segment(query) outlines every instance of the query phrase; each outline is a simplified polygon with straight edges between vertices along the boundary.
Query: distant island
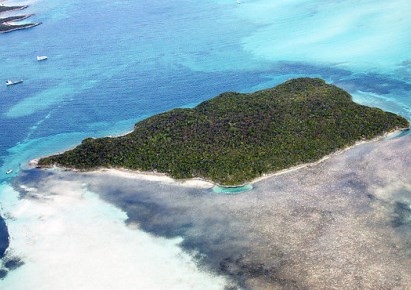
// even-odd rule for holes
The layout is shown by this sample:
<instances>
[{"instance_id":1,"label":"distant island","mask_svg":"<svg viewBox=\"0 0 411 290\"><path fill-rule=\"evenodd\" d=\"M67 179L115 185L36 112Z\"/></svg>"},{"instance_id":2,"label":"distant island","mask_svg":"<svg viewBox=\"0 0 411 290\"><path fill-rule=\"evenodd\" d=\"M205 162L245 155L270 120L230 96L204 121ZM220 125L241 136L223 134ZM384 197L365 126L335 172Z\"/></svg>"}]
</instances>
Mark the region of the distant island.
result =
<instances>
[{"instance_id":1,"label":"distant island","mask_svg":"<svg viewBox=\"0 0 411 290\"><path fill-rule=\"evenodd\" d=\"M40 22L36 23L14 24L15 21L21 21L33 15L31 14L27 14L23 15L13 16L5 18L0 18L0 33L4 33L13 31L18 30L34 27L41 24ZM22 10L28 7L27 5L19 6L8 6L0 5L0 14L3 12L18 10Z\"/></svg>"},{"instance_id":2,"label":"distant island","mask_svg":"<svg viewBox=\"0 0 411 290\"><path fill-rule=\"evenodd\" d=\"M150 117L136 124L133 132L120 137L87 138L77 147L64 153L40 159L38 163L39 167L61 166L74 169L87 170L102 168L124 168L143 171L165 173L176 179L183 179L201 177L221 185L232 186L243 184L266 173L271 173L301 164L316 161L329 154L352 145L361 140L368 140L392 131L409 127L409 122L404 118L395 114L357 104L347 92L320 79L308 78L300 78L287 81L273 88L246 94L231 92L224 93L191 109L176 109Z\"/></svg>"},{"instance_id":3,"label":"distant island","mask_svg":"<svg viewBox=\"0 0 411 290\"><path fill-rule=\"evenodd\" d=\"M18 10L22 10L28 7L28 5L16 6L5 6L1 4L0 5L0 13L8 11Z\"/></svg>"}]
</instances>

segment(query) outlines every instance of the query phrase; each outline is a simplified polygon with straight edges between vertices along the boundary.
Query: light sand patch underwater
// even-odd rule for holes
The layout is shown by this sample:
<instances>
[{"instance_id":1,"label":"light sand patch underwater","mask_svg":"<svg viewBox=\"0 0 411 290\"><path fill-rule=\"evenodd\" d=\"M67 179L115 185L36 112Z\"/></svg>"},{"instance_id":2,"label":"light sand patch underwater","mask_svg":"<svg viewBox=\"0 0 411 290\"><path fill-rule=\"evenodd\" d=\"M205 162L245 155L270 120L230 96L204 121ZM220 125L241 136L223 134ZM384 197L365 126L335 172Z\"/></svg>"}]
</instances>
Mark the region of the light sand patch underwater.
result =
<instances>
[{"instance_id":1,"label":"light sand patch underwater","mask_svg":"<svg viewBox=\"0 0 411 290\"><path fill-rule=\"evenodd\" d=\"M6 290L53 289L130 289L131 285L140 289L223 289L227 280L202 271L197 267L192 258L178 246L182 239L177 237L170 240L159 237L154 237L137 229L128 228L125 224L126 214L119 209L100 200L97 195L87 190L84 184L60 180L44 180L44 184L49 190L43 191L44 187L27 187L21 188L25 195L24 199L18 200L18 193L9 186L2 191L8 198L2 198L3 213L6 217L11 239L11 244L6 256L20 259L25 264L8 273L0 283L0 288Z\"/></svg>"}]
</instances>

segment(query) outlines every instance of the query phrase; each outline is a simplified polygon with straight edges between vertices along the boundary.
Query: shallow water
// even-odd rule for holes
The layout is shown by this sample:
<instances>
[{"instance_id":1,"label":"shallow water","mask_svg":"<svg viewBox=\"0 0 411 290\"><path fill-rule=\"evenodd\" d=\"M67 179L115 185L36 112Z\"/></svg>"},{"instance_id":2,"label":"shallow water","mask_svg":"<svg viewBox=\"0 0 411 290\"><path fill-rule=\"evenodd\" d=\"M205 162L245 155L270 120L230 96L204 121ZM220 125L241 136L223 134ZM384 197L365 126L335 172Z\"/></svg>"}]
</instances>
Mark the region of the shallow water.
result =
<instances>
[{"instance_id":1,"label":"shallow water","mask_svg":"<svg viewBox=\"0 0 411 290\"><path fill-rule=\"evenodd\" d=\"M111 171L85 174L56 170L26 170L18 179L17 184L24 184L25 190L20 190L31 206L40 202L33 200L34 194L40 193L39 199L51 198L56 200L49 204L50 209L61 211L58 199L66 196L82 195L82 201L77 203L83 207L87 207L86 214L96 215L95 207L90 204L90 192L98 193L100 198L116 206L129 228L139 229L157 236L180 240L179 246L192 255L201 269L226 277L225 283L245 289L318 289L329 288L344 289L407 288L411 281L411 249L409 242L411 235L411 173L408 169L411 165L411 135L406 137L364 144L314 165L281 174L256 182L253 189L236 194L223 194L214 192L212 188L193 186L181 186L178 182L148 180L145 176L117 174ZM100 220L110 219L115 210L105 211L99 208L106 203L99 200L97 219L89 218L101 230L126 247L125 251L138 255L133 247L118 232L118 227L100 227ZM50 223L55 222L57 217L46 218L42 209L42 222L34 221L34 225L39 224L50 229ZM84 220L81 210L64 200L64 207L73 208L79 219ZM88 223L83 221L77 225L81 232L84 223L91 236L99 236L88 228ZM71 218L59 213L58 218L71 225ZM185 288L183 280L178 287ZM60 237L59 243L68 240ZM95 262L103 258L94 257Z\"/></svg>"},{"instance_id":2,"label":"shallow water","mask_svg":"<svg viewBox=\"0 0 411 290\"><path fill-rule=\"evenodd\" d=\"M235 187L228 187L214 186L213 188L213 192L227 194L236 194L253 189L253 187L251 184L247 184L247 185Z\"/></svg>"},{"instance_id":3,"label":"shallow water","mask_svg":"<svg viewBox=\"0 0 411 290\"><path fill-rule=\"evenodd\" d=\"M25 200L18 200L18 193L8 186L2 189L8 196L8 200L3 200L3 207L8 219L9 230L12 234L11 241L5 260L18 259L24 264L9 273L1 283L1 289L127 289L133 284L145 289L222 289L226 283L226 279L200 271L189 255L180 249L181 238L175 237L169 240L163 238L150 236L132 225L126 226L124 222L128 217L125 213L111 205L100 200L94 193L89 191L81 184L59 180L47 184L47 191L25 187L26 195Z\"/></svg>"},{"instance_id":4,"label":"shallow water","mask_svg":"<svg viewBox=\"0 0 411 290\"><path fill-rule=\"evenodd\" d=\"M273 86L290 78L302 76L321 77L348 90L358 102L398 113L411 120L411 4L407 0L381 1L324 1L292 0L275 3L267 0L244 0L239 4L230 0L199 1L179 0L169 2L140 0L88 1L35 0L28 3L30 7L20 13L36 13L29 20L44 23L32 29L0 35L0 81L10 79L24 79L24 83L11 87L0 85L0 202L2 206L7 203L10 183L30 159L64 150L80 142L83 138L120 134L131 130L136 122L148 116L176 107L189 107L225 91L248 92ZM46 55L50 58L43 62L36 62L36 55ZM9 168L14 169L13 175L4 174ZM8 1L3 4L15 4L19 1ZM17 269L29 269L26 264ZM14 206L19 207L21 201L17 200Z\"/></svg>"}]
</instances>

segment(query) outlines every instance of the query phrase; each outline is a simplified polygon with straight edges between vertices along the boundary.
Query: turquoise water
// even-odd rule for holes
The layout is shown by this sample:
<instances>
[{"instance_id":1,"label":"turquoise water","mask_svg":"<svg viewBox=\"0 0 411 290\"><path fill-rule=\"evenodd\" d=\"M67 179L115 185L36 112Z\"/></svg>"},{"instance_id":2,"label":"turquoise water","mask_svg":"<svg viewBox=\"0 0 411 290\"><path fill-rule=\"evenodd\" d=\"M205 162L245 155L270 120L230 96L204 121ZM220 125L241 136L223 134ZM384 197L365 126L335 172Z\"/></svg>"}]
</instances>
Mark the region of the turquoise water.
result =
<instances>
[{"instance_id":1,"label":"turquoise water","mask_svg":"<svg viewBox=\"0 0 411 290\"><path fill-rule=\"evenodd\" d=\"M227 187L215 186L212 188L213 192L217 193L230 194L236 194L253 189L253 187L251 184L247 184L247 185L235 187Z\"/></svg>"},{"instance_id":2,"label":"turquoise water","mask_svg":"<svg viewBox=\"0 0 411 290\"><path fill-rule=\"evenodd\" d=\"M44 23L32 29L0 35L0 81L11 79L24 79L24 83L11 87L0 85L0 180L5 187L19 171L31 159L73 147L84 138L120 134L131 130L136 122L148 116L177 107L189 107L225 91L248 92L273 86L290 78L302 76L321 77L348 90L358 102L398 113L411 120L411 2L403 0L381 1L322 1L293 0L283 1L255 0L237 2L229 0L199 1L179 0L170 1L144 0L78 1L41 0L33 1L24 13L36 13L30 20ZM50 58L43 62L36 62L36 55L46 55ZM6 194L0 191L0 204ZM14 170L13 174L4 174L10 168Z\"/></svg>"}]
</instances>

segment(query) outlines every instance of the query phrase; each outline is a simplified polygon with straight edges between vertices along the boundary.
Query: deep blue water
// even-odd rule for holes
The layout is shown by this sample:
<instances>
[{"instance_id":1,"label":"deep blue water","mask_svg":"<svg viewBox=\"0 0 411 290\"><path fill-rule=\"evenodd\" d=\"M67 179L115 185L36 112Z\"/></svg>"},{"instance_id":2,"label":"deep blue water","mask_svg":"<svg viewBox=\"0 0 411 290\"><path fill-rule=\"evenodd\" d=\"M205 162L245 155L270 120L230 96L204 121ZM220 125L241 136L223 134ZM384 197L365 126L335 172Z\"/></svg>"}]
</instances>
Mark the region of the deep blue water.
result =
<instances>
[{"instance_id":1,"label":"deep blue water","mask_svg":"<svg viewBox=\"0 0 411 290\"><path fill-rule=\"evenodd\" d=\"M321 1L296 0L277 3L267 0L242 1L240 5L230 0L199 1L181 0L167 1L149 0L97 0L83 1L41 0L32 3L24 13L36 13L30 20L44 22L39 26L31 29L0 35L0 83L8 79L24 79L24 83L12 87L0 86L0 205L2 197L2 189L30 159L70 148L86 137L120 134L130 130L137 121L151 115L177 107L189 107L225 91L248 92L273 86L289 78L303 76L321 77L346 89L353 94L356 101L395 112L411 118L411 2L398 0L388 1ZM36 62L36 55L46 55L50 58L43 62ZM12 175L4 175L8 168L15 170ZM6 235L0 229L0 239L5 241Z\"/></svg>"},{"instance_id":2,"label":"deep blue water","mask_svg":"<svg viewBox=\"0 0 411 290\"><path fill-rule=\"evenodd\" d=\"M3 218L0 218L0 258L2 258L5 252L9 245L9 240L7 228L5 221L4 222Z\"/></svg>"}]
</instances>

